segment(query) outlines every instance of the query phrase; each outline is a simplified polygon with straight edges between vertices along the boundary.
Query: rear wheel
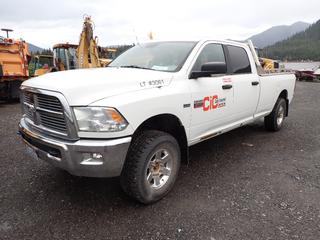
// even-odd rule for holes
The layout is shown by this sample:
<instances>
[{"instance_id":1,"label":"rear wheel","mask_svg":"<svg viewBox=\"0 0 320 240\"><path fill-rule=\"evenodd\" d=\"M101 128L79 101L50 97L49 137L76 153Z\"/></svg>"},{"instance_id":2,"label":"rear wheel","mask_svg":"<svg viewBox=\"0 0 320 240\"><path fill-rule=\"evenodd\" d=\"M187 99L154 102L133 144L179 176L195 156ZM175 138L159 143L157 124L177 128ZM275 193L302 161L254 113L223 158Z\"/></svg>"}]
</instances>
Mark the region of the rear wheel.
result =
<instances>
[{"instance_id":1,"label":"rear wheel","mask_svg":"<svg viewBox=\"0 0 320 240\"><path fill-rule=\"evenodd\" d=\"M287 111L286 100L282 98L279 98L276 103L273 110L269 115L265 117L264 121L265 125L265 128L270 131L279 131L281 128L283 124L286 114Z\"/></svg>"},{"instance_id":2,"label":"rear wheel","mask_svg":"<svg viewBox=\"0 0 320 240\"><path fill-rule=\"evenodd\" d=\"M176 180L180 166L180 149L178 144L174 137L166 133L158 131L151 130L143 133L134 139L129 151L123 171L121 175L121 184L124 191L129 195L138 201L147 204L158 201L170 192Z\"/></svg>"}]
</instances>

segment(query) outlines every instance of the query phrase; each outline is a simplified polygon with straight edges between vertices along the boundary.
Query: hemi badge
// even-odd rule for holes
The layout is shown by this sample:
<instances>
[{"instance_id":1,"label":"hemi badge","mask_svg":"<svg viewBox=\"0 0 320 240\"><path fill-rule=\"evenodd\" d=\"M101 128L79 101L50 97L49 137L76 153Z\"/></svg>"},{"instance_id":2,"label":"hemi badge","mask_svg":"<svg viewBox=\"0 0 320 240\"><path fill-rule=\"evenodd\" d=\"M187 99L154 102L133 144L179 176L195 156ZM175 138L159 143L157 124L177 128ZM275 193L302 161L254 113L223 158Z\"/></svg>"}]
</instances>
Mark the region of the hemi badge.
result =
<instances>
[{"instance_id":1,"label":"hemi badge","mask_svg":"<svg viewBox=\"0 0 320 240\"><path fill-rule=\"evenodd\" d=\"M192 104L183 104L183 108L189 108L191 105Z\"/></svg>"}]
</instances>

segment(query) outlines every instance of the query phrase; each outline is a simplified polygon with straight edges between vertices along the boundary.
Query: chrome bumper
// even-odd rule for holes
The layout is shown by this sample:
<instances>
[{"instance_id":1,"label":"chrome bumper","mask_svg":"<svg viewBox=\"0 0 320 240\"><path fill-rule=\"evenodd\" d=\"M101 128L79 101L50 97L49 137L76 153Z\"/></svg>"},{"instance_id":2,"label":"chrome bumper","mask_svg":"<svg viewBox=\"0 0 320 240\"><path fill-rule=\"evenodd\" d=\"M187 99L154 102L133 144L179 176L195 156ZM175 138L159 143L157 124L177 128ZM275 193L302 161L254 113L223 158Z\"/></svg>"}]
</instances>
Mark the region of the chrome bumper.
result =
<instances>
[{"instance_id":1,"label":"chrome bumper","mask_svg":"<svg viewBox=\"0 0 320 240\"><path fill-rule=\"evenodd\" d=\"M22 118L19 124L19 132L24 142L34 150L39 159L44 160L49 163L60 168L64 169L74 175L92 177L114 177L120 175L123 167L129 146L131 141L131 137L126 137L112 140L82 139L75 141L58 140L42 134L35 133L30 131L23 118ZM91 161L89 156L93 154L99 154L100 158Z\"/></svg>"}]
</instances>

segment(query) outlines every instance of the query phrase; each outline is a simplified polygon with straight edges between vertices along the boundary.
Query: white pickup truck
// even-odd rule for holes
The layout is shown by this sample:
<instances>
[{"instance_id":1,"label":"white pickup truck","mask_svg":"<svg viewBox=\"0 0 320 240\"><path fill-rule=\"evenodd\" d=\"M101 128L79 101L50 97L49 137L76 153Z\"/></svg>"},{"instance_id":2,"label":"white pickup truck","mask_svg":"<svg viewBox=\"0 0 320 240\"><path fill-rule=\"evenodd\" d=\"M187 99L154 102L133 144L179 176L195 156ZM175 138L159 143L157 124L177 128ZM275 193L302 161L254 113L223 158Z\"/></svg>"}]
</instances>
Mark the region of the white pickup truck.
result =
<instances>
[{"instance_id":1,"label":"white pickup truck","mask_svg":"<svg viewBox=\"0 0 320 240\"><path fill-rule=\"evenodd\" d=\"M181 160L188 159L188 147L264 117L266 130L277 131L282 127L284 118L288 115L289 105L293 97L295 85L295 75L286 73L272 74L263 73L252 44L224 41L203 40L198 42L188 41L154 42L136 45L118 57L106 68L67 71L47 74L24 82L21 88L21 100L24 113L19 125L19 131L27 147L27 152L36 158L44 160L75 175L93 177L112 177L119 176L124 191L135 199L143 203L152 203L164 197L172 188L178 175Z\"/></svg>"}]
</instances>

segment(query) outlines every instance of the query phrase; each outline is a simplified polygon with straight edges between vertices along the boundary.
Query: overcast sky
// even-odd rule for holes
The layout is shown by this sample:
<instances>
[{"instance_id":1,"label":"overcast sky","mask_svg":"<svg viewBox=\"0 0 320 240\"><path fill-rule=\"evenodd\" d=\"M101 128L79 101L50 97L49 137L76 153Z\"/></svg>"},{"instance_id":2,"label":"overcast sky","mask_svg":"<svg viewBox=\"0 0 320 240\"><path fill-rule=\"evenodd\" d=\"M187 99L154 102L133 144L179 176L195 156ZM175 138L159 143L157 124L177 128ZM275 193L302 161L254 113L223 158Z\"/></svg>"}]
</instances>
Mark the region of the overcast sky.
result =
<instances>
[{"instance_id":1,"label":"overcast sky","mask_svg":"<svg viewBox=\"0 0 320 240\"><path fill-rule=\"evenodd\" d=\"M91 16L95 24L94 35L99 36L99 45L103 46L136 42L136 38L142 42L148 40L148 33L152 31L156 40L193 39L199 39L208 37L216 39L245 39L252 35L263 31L272 26L292 24L297 21L302 21L312 23L320 19L320 0L268 0L264 1L250 0L233 1L229 0L199 0L187 1L161 0L155 1L149 0L131 1L115 0L111 1L105 0L57 0L51 1L27 0L10 0L1 2L0 28L10 28L15 30L11 37L21 38L40 47L51 48L54 44L63 42L78 43L80 33L82 29L83 16L87 14Z\"/></svg>"}]
</instances>

